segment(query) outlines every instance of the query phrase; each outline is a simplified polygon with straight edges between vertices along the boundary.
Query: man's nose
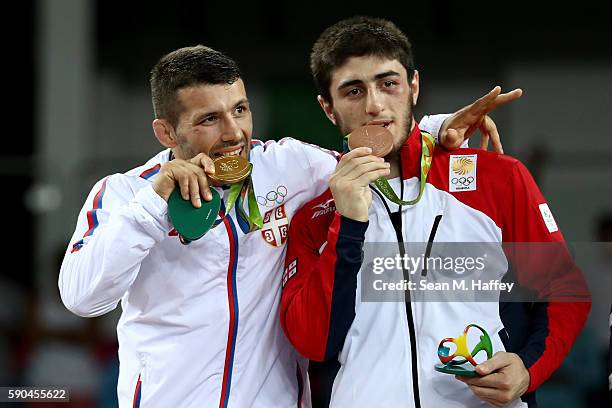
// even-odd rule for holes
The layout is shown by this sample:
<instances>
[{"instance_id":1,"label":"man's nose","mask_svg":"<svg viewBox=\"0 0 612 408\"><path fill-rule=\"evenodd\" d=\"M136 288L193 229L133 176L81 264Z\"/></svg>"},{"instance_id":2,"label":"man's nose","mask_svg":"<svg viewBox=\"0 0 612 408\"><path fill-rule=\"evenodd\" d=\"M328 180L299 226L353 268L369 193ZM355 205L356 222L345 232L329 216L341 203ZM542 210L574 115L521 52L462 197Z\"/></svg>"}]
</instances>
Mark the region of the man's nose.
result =
<instances>
[{"instance_id":1,"label":"man's nose","mask_svg":"<svg viewBox=\"0 0 612 408\"><path fill-rule=\"evenodd\" d=\"M241 129L236 121L234 117L228 117L224 122L221 138L222 141L227 142L239 141L242 137L242 133Z\"/></svg>"},{"instance_id":2,"label":"man's nose","mask_svg":"<svg viewBox=\"0 0 612 408\"><path fill-rule=\"evenodd\" d=\"M380 112L384 110L381 95L375 90L368 92L366 103L366 114L373 116L377 116Z\"/></svg>"}]
</instances>

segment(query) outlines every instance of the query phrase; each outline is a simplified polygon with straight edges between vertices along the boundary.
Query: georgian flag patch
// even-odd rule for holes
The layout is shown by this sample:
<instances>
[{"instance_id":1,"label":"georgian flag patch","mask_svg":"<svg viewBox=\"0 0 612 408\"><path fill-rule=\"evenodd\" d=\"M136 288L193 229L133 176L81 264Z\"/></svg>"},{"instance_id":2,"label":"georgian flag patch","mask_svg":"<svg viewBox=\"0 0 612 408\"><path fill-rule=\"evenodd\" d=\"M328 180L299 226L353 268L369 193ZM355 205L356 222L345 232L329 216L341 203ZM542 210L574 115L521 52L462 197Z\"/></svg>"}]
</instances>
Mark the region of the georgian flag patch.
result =
<instances>
[{"instance_id":1,"label":"georgian flag patch","mask_svg":"<svg viewBox=\"0 0 612 408\"><path fill-rule=\"evenodd\" d=\"M288 264L286 268L284 270L282 278L282 287L284 288L288 280L294 276L296 274L297 270L297 258L296 258Z\"/></svg>"}]
</instances>

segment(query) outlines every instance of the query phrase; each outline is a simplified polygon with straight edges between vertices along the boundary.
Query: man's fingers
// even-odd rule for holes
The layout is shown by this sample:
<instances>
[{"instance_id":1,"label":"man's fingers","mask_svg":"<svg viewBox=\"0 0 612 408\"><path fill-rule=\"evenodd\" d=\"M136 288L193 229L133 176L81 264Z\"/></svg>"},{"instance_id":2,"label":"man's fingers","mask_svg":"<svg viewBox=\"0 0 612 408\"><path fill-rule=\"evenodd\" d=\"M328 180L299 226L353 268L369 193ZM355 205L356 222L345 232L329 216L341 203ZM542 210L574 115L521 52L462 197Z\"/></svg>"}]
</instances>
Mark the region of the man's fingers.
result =
<instances>
[{"instance_id":1,"label":"man's fingers","mask_svg":"<svg viewBox=\"0 0 612 408\"><path fill-rule=\"evenodd\" d=\"M464 138L459 133L456 129L447 129L440 137L440 142L443 146L445 148L449 150L454 150L459 148L463 142Z\"/></svg>"},{"instance_id":2,"label":"man's fingers","mask_svg":"<svg viewBox=\"0 0 612 408\"><path fill-rule=\"evenodd\" d=\"M343 158L346 157L350 159L350 158L364 156L370 155L372 153L372 149L368 147L359 147L350 151L343 156Z\"/></svg>"},{"instance_id":3,"label":"man's fingers","mask_svg":"<svg viewBox=\"0 0 612 408\"><path fill-rule=\"evenodd\" d=\"M215 174L215 166L213 160L209 156L204 153L200 153L190 160L189 161L190 163L202 168L208 174Z\"/></svg>"},{"instance_id":4,"label":"man's fingers","mask_svg":"<svg viewBox=\"0 0 612 408\"><path fill-rule=\"evenodd\" d=\"M212 197L206 175L203 168L193 162L188 162L184 161L173 170L173 177L178 184L182 198L186 200L190 200L193 206L197 208L201 207L201 201L202 197L209 201Z\"/></svg>"},{"instance_id":5,"label":"man's fingers","mask_svg":"<svg viewBox=\"0 0 612 408\"><path fill-rule=\"evenodd\" d=\"M202 197L209 202L213 198L209 188L209 183L205 171L200 165L205 162L198 160L196 164L192 162L187 163L186 170L190 175L190 195L193 205L198 209L201 205L201 199Z\"/></svg>"},{"instance_id":6,"label":"man's fingers","mask_svg":"<svg viewBox=\"0 0 612 408\"><path fill-rule=\"evenodd\" d=\"M365 163L374 161L382 163L385 160L371 155L371 148L358 148L344 155L341 159L336 168L335 173L340 176L347 174L352 171L355 167Z\"/></svg>"},{"instance_id":7,"label":"man's fingers","mask_svg":"<svg viewBox=\"0 0 612 408\"><path fill-rule=\"evenodd\" d=\"M495 99L495 107L498 107L510 102L511 102L521 97L523 92L522 89L518 88L507 93L501 94Z\"/></svg>"},{"instance_id":8,"label":"man's fingers","mask_svg":"<svg viewBox=\"0 0 612 408\"><path fill-rule=\"evenodd\" d=\"M193 173L188 175L189 194L191 199L192 205L197 208L201 207L201 199L197 175Z\"/></svg>"},{"instance_id":9,"label":"man's fingers","mask_svg":"<svg viewBox=\"0 0 612 408\"><path fill-rule=\"evenodd\" d=\"M189 178L187 173L185 172L178 172L177 176L175 176L175 180L178 182L181 195L184 200L189 200L190 196L189 191Z\"/></svg>"},{"instance_id":10,"label":"man's fingers","mask_svg":"<svg viewBox=\"0 0 612 408\"><path fill-rule=\"evenodd\" d=\"M492 358L476 366L476 370L478 374L482 375L486 375L498 370L511 364L511 358L509 353L503 352L497 352Z\"/></svg>"},{"instance_id":11,"label":"man's fingers","mask_svg":"<svg viewBox=\"0 0 612 408\"><path fill-rule=\"evenodd\" d=\"M354 168L351 172L347 173L344 177L348 180L354 180L358 179L364 175L373 172L380 170L385 170L390 169L390 164L386 162L374 161L363 163Z\"/></svg>"},{"instance_id":12,"label":"man's fingers","mask_svg":"<svg viewBox=\"0 0 612 408\"><path fill-rule=\"evenodd\" d=\"M473 103L470 110L477 115L482 115L491 110L490 106L494 103L495 99L500 95L501 91L501 86L495 86L490 92L483 96Z\"/></svg>"},{"instance_id":13,"label":"man's fingers","mask_svg":"<svg viewBox=\"0 0 612 408\"><path fill-rule=\"evenodd\" d=\"M214 175L215 173L215 166L213 161L209 156L205 155L201 158L201 164L207 174Z\"/></svg>"},{"instance_id":14,"label":"man's fingers","mask_svg":"<svg viewBox=\"0 0 612 408\"><path fill-rule=\"evenodd\" d=\"M485 131L481 130L480 146L480 150L481 149L486 151L488 148L489 138L489 134L484 132Z\"/></svg>"},{"instance_id":15,"label":"man's fingers","mask_svg":"<svg viewBox=\"0 0 612 408\"><path fill-rule=\"evenodd\" d=\"M484 115L498 107L522 97L522 90L519 88L513 90L507 93L501 94L501 87L497 86L486 95L478 99L470 108L471 113L477 115Z\"/></svg>"},{"instance_id":16,"label":"man's fingers","mask_svg":"<svg viewBox=\"0 0 612 408\"><path fill-rule=\"evenodd\" d=\"M499 134L496 126L493 120L488 116L485 117L484 125L487 130L489 136L494 150L496 152L502 154L504 153L503 148Z\"/></svg>"},{"instance_id":17,"label":"man's fingers","mask_svg":"<svg viewBox=\"0 0 612 408\"><path fill-rule=\"evenodd\" d=\"M502 406L505 404L500 400L502 392L493 388L483 387L473 385L469 385L469 387L475 395L484 400L496 406Z\"/></svg>"},{"instance_id":18,"label":"man's fingers","mask_svg":"<svg viewBox=\"0 0 612 408\"><path fill-rule=\"evenodd\" d=\"M380 169L368 172L363 174L357 179L357 183L363 186L366 186L373 182L379 178L384 177L390 174L390 168L383 168L385 169Z\"/></svg>"},{"instance_id":19,"label":"man's fingers","mask_svg":"<svg viewBox=\"0 0 612 408\"><path fill-rule=\"evenodd\" d=\"M211 194L209 186L207 177L203 174L198 174L197 179L198 177L198 181L200 193L203 198L207 201L208 201L212 200L212 194Z\"/></svg>"},{"instance_id":20,"label":"man's fingers","mask_svg":"<svg viewBox=\"0 0 612 408\"><path fill-rule=\"evenodd\" d=\"M336 171L332 177L337 180L341 179L346 181L353 182L357 180L364 174L375 171L379 170L390 169L390 164L386 162L381 161L377 158L373 156L369 156L364 158L360 158L359 160L366 159L358 164L353 163L350 169L346 167L344 171ZM370 183L366 183L361 185L364 186Z\"/></svg>"},{"instance_id":21,"label":"man's fingers","mask_svg":"<svg viewBox=\"0 0 612 408\"><path fill-rule=\"evenodd\" d=\"M504 388L507 386L509 387L506 376L504 374L495 372L491 374L480 377L457 377L460 381L464 382L469 385L473 385L482 387L499 388Z\"/></svg>"}]
</instances>

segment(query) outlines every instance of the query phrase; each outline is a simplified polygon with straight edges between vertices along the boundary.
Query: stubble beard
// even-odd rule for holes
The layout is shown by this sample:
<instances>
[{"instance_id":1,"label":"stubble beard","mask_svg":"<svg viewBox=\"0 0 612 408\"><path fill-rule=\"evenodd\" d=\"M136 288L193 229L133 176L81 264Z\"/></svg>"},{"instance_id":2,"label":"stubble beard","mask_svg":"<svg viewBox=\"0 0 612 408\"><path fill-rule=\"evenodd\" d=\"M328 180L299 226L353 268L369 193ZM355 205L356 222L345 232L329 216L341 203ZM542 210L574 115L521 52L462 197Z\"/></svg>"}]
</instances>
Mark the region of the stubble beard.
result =
<instances>
[{"instance_id":1,"label":"stubble beard","mask_svg":"<svg viewBox=\"0 0 612 408\"><path fill-rule=\"evenodd\" d=\"M410 96L408 107L404 115L403 122L404 125L402 130L401 137L396 145L394 142L393 150L385 157L390 161L398 159L402 148L409 136L412 128L413 120L412 116L414 105L412 101L412 97ZM341 116L335 109L333 112L336 119L336 123L343 137L356 129L351 129L347 126L344 123Z\"/></svg>"}]
</instances>

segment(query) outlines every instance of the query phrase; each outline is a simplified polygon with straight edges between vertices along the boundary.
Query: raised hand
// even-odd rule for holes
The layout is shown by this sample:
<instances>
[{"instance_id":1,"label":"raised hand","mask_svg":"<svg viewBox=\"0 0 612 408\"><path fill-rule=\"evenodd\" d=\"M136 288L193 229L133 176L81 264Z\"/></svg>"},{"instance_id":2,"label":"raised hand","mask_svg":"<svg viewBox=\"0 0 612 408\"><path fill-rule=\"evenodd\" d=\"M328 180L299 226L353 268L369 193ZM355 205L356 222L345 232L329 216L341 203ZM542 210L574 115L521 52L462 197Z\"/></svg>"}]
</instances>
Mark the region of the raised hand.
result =
<instances>
[{"instance_id":1,"label":"raised hand","mask_svg":"<svg viewBox=\"0 0 612 408\"><path fill-rule=\"evenodd\" d=\"M481 133L481 148L486 150L488 146L489 140L491 140L494 150L499 153L503 153L503 149L498 131L494 122L488 115L488 113L500 106L515 100L522 96L522 90L517 88L510 92L501 94L501 87L496 86L488 93L471 104L466 106L455 112L452 116L445 120L439 132L439 141L446 148L450 150L458 149L465 140L466 140L473 134L474 130L479 129Z\"/></svg>"}]
</instances>

